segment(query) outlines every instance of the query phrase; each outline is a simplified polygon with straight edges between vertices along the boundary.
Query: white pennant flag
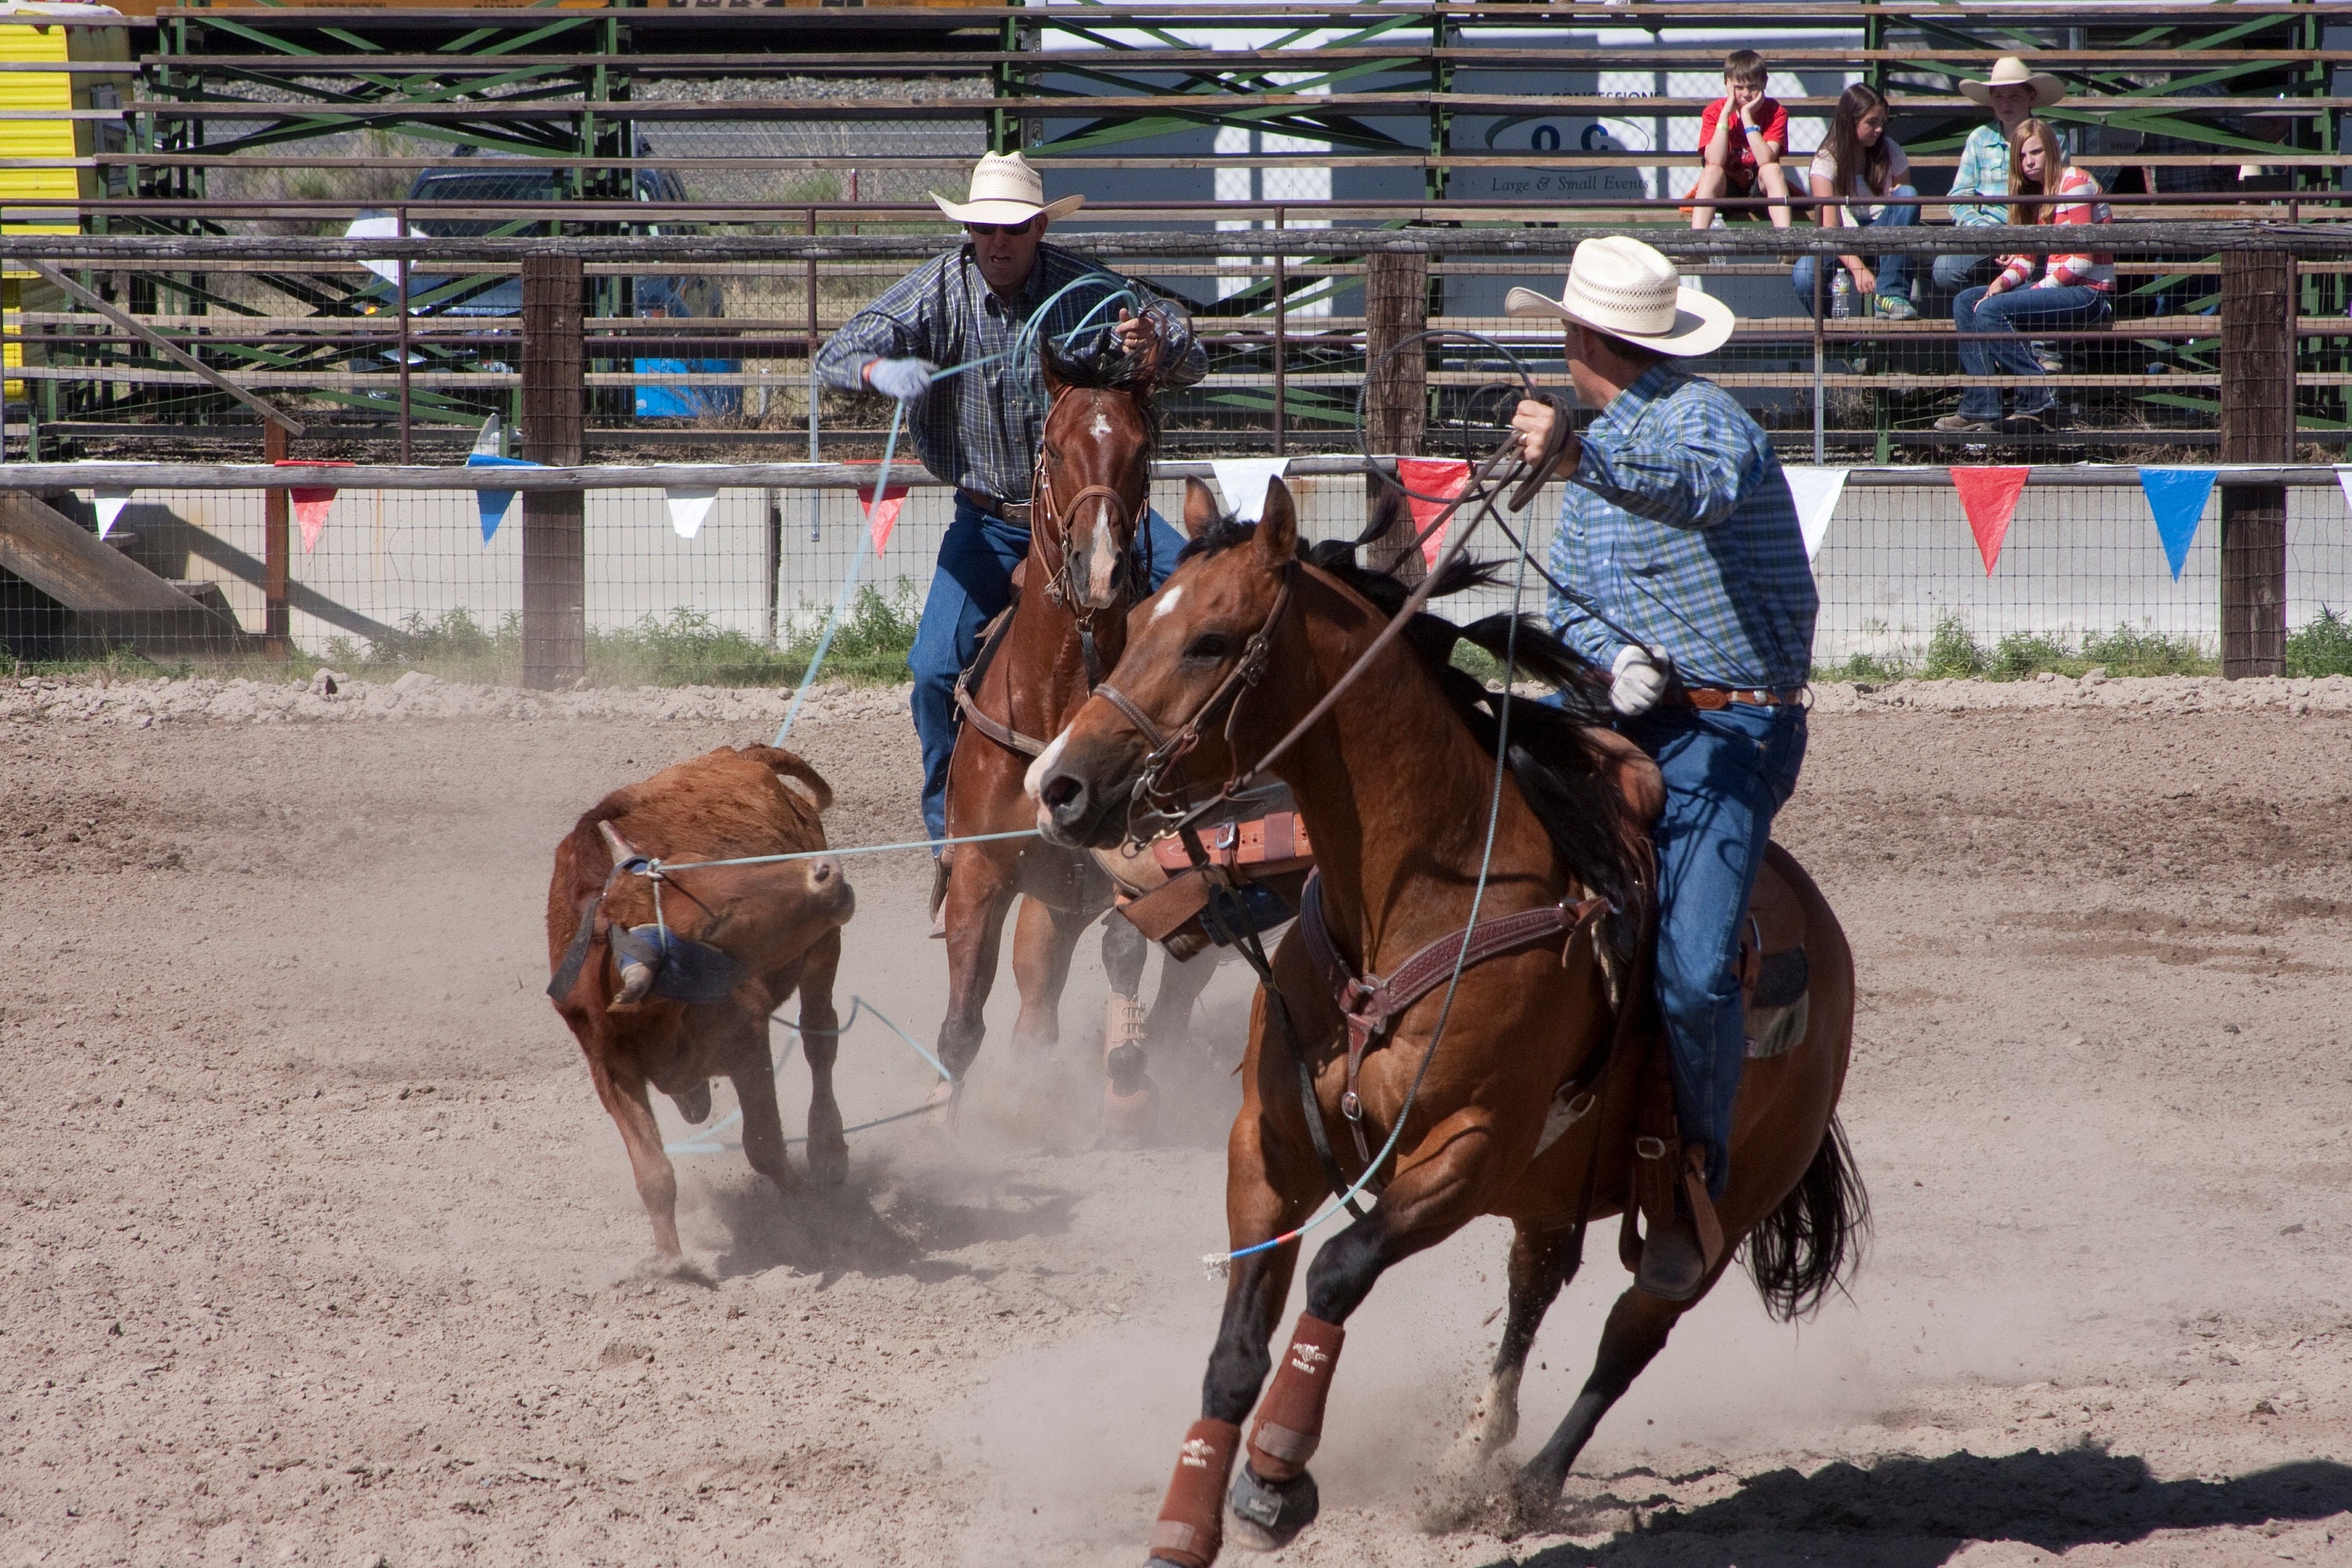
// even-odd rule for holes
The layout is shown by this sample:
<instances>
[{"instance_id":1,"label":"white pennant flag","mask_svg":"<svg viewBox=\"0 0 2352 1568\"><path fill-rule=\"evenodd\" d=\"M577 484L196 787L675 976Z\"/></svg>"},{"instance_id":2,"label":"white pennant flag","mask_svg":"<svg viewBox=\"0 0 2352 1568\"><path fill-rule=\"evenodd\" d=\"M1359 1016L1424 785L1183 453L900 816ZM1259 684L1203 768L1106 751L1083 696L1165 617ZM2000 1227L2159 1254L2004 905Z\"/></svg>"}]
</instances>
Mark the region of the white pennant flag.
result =
<instances>
[{"instance_id":1,"label":"white pennant flag","mask_svg":"<svg viewBox=\"0 0 2352 1568\"><path fill-rule=\"evenodd\" d=\"M1802 466L1784 466L1783 470L1795 505L1809 562L1817 556L1850 471L1843 468Z\"/></svg>"},{"instance_id":2,"label":"white pennant flag","mask_svg":"<svg viewBox=\"0 0 2352 1568\"><path fill-rule=\"evenodd\" d=\"M1213 458L1212 465L1216 482L1233 516L1238 521L1255 521L1260 518L1271 480L1286 473L1287 458Z\"/></svg>"},{"instance_id":3,"label":"white pennant flag","mask_svg":"<svg viewBox=\"0 0 2352 1568\"><path fill-rule=\"evenodd\" d=\"M2347 504L2352 504L2352 465L2337 467L2336 470L2340 485L2347 500Z\"/></svg>"},{"instance_id":4,"label":"white pennant flag","mask_svg":"<svg viewBox=\"0 0 2352 1568\"><path fill-rule=\"evenodd\" d=\"M92 490L98 526L98 535L101 540L108 536L122 510L134 495L134 490L128 488L100 487Z\"/></svg>"},{"instance_id":5,"label":"white pennant flag","mask_svg":"<svg viewBox=\"0 0 2352 1568\"><path fill-rule=\"evenodd\" d=\"M673 528L680 538L694 539L712 508L718 492L715 487L673 487L666 489L665 494Z\"/></svg>"}]
</instances>

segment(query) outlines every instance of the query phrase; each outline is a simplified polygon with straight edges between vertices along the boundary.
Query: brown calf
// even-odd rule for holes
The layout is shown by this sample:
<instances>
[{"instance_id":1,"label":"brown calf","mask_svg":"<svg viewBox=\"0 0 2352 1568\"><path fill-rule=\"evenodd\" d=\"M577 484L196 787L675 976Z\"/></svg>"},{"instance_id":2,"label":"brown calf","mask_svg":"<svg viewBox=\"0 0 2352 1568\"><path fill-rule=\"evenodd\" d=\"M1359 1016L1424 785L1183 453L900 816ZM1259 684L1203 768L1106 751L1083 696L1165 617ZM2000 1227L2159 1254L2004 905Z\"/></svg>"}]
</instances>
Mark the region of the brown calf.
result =
<instances>
[{"instance_id":1,"label":"brown calf","mask_svg":"<svg viewBox=\"0 0 2352 1568\"><path fill-rule=\"evenodd\" d=\"M554 1005L581 1044L601 1100L621 1131L661 1258L677 1258L676 1179L649 1103L648 1086L668 1094L693 1122L709 1117L710 1079L730 1078L741 1109L744 1152L751 1165L787 1192L793 1187L774 1090L767 1018L797 988L803 1049L813 1076L808 1151L811 1175L823 1184L843 1180L848 1155L831 1079L838 1044L832 990L840 953L840 928L854 913L855 897L835 858L666 873L659 910L673 945L662 952L651 881L625 868L631 854L682 862L824 850L820 813L831 805L830 786L800 757L765 745L718 749L612 793L582 817L556 849L547 914ZM806 786L806 794L784 786L786 776Z\"/></svg>"}]
</instances>

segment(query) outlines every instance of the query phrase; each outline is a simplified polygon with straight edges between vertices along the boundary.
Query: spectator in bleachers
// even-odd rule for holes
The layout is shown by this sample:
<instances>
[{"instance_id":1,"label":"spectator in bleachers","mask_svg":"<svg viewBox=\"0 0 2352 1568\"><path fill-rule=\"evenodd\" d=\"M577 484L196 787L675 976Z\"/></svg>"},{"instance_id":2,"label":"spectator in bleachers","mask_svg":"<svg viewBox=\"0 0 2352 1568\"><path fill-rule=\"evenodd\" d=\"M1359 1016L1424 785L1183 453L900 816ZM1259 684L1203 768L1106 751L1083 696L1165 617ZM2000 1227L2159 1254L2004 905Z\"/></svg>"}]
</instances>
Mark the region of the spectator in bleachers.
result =
<instances>
[{"instance_id":1,"label":"spectator in bleachers","mask_svg":"<svg viewBox=\"0 0 2352 1568\"><path fill-rule=\"evenodd\" d=\"M1871 198L1916 197L1916 189L1906 180L1910 166L1903 148L1885 132L1889 110L1884 96L1864 83L1847 86L1836 105L1827 141L1814 156L1808 174L1812 195L1840 203L1815 209L1823 228L1911 226L1916 223L1918 207ZM1910 257L1897 253L1867 258L1858 254L1839 256L1858 297L1874 300L1874 313L1890 320L1909 320L1918 314L1909 296ZM1820 257L1808 254L1798 260L1791 274L1791 284L1807 311L1828 309L1830 289L1824 285L1815 304Z\"/></svg>"},{"instance_id":2,"label":"spectator in bleachers","mask_svg":"<svg viewBox=\"0 0 2352 1568\"><path fill-rule=\"evenodd\" d=\"M1700 131L1704 166L1693 192L1692 227L1704 230L1713 225L1715 211L1708 197L1754 197L1759 184L1768 195L1780 199L1768 208L1774 227L1790 227L1789 184L1780 159L1788 143L1788 116L1785 107L1765 94L1769 74L1763 58L1753 50L1738 49L1727 55L1724 71L1725 95L1703 110Z\"/></svg>"},{"instance_id":3,"label":"spectator in bleachers","mask_svg":"<svg viewBox=\"0 0 2352 1568\"><path fill-rule=\"evenodd\" d=\"M2063 84L2053 75L2030 71L2021 58L2008 57L1997 60L1987 80L1963 80L1958 85L1964 95L1993 110L1997 123L1974 129L1966 140L1948 193L1952 197L2000 197L2008 195L2011 142L2017 127L2036 109L2057 103L2064 95ZM1935 283L1953 294L1988 279L1996 258L1987 255L1939 255L1932 265ZM2000 225L2006 221L2004 206L1997 202L1956 200L1950 208L1954 224L1963 228Z\"/></svg>"},{"instance_id":4,"label":"spectator in bleachers","mask_svg":"<svg viewBox=\"0 0 2352 1568\"><path fill-rule=\"evenodd\" d=\"M2000 269L1990 284L1964 290L1955 300L1955 320L1959 333L2012 333L2007 338L1960 340L1958 355L1968 375L2046 375L2021 331L2104 326L2111 318L2115 268L2112 255L2088 250L2091 237L2084 236L2082 252L2053 251L2045 259L2030 253L2000 258ZM2099 184L2088 172L2071 165L2053 127L2031 117L2015 128L2008 182L2010 222L2021 226L2103 224L2112 217ZM1979 429L2001 417L2001 388L1974 384L1962 393L1958 413L1937 420L1939 430ZM2038 428L2055 416L2056 395L2046 387L2020 387L2011 422Z\"/></svg>"}]
</instances>

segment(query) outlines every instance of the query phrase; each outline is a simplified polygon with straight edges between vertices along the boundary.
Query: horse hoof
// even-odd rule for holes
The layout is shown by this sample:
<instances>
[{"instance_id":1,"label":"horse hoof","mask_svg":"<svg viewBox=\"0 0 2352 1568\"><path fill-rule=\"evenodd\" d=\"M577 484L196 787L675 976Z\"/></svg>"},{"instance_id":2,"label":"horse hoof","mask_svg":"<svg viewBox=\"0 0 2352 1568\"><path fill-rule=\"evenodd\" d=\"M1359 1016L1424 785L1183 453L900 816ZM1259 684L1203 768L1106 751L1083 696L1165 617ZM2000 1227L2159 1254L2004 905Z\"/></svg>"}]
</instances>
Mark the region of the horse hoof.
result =
<instances>
[{"instance_id":1,"label":"horse hoof","mask_svg":"<svg viewBox=\"0 0 2352 1568\"><path fill-rule=\"evenodd\" d=\"M1291 1482L1277 1483L1263 1480L1245 1462L1235 1476L1227 1500L1234 1521L1227 1537L1230 1542L1245 1550L1271 1552L1286 1547L1314 1521L1319 1511L1319 1492L1310 1472L1303 1472Z\"/></svg>"},{"instance_id":2,"label":"horse hoof","mask_svg":"<svg viewBox=\"0 0 2352 1568\"><path fill-rule=\"evenodd\" d=\"M709 1080L705 1079L685 1092L670 1097L680 1114L689 1124L699 1125L709 1119L712 1106L712 1092Z\"/></svg>"},{"instance_id":3,"label":"horse hoof","mask_svg":"<svg viewBox=\"0 0 2352 1568\"><path fill-rule=\"evenodd\" d=\"M832 1131L827 1137L813 1130L807 1144L807 1161L811 1180L820 1185L837 1186L845 1183L850 1155L845 1142L838 1131Z\"/></svg>"},{"instance_id":4,"label":"horse hoof","mask_svg":"<svg viewBox=\"0 0 2352 1568\"><path fill-rule=\"evenodd\" d=\"M1122 1094L1115 1082L1105 1083L1102 1129L1097 1146L1117 1149L1139 1149L1149 1139L1156 1090L1149 1076L1139 1076L1131 1093Z\"/></svg>"}]
</instances>

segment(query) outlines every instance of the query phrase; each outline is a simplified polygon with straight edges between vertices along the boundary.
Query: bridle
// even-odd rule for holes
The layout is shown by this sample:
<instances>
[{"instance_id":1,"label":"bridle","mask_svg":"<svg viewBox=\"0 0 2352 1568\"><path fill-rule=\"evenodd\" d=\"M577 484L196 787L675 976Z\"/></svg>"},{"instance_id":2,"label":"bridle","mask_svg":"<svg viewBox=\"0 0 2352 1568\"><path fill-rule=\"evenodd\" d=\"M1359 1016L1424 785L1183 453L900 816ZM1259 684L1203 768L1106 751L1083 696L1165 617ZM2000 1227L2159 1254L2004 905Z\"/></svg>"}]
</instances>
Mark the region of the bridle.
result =
<instances>
[{"instance_id":1,"label":"bridle","mask_svg":"<svg viewBox=\"0 0 2352 1568\"><path fill-rule=\"evenodd\" d=\"M1112 486L1088 485L1064 502L1055 497L1047 469L1049 445L1043 439L1032 470L1032 524L1034 536L1047 546L1048 575L1043 590L1050 601L1069 609L1076 622L1088 689L1098 689L1103 673L1095 626L1099 609L1083 605L1083 594L1071 580L1072 554L1069 544L1069 524L1087 503L1097 502L1104 510L1099 525L1115 529L1134 523L1129 545L1122 552L1114 585L1119 598L1130 601L1142 596L1150 584L1149 543L1140 516ZM1071 388L1057 391L1045 425L1050 429L1055 411Z\"/></svg>"},{"instance_id":2,"label":"bridle","mask_svg":"<svg viewBox=\"0 0 2352 1568\"><path fill-rule=\"evenodd\" d=\"M1232 669L1174 731L1164 731L1137 703L1107 680L1096 682L1093 692L1117 709L1151 745L1130 800L1127 838L1135 846L1187 827L1217 809L1238 802L1252 781L1265 771L1273 754L1244 770L1235 742L1245 693L1258 686L1270 659L1274 638L1293 601L1299 563L1295 555L1285 562L1275 601ZM1192 805L1188 785L1168 775L1197 746L1204 732L1221 716L1233 770L1214 796L1199 807Z\"/></svg>"}]
</instances>

